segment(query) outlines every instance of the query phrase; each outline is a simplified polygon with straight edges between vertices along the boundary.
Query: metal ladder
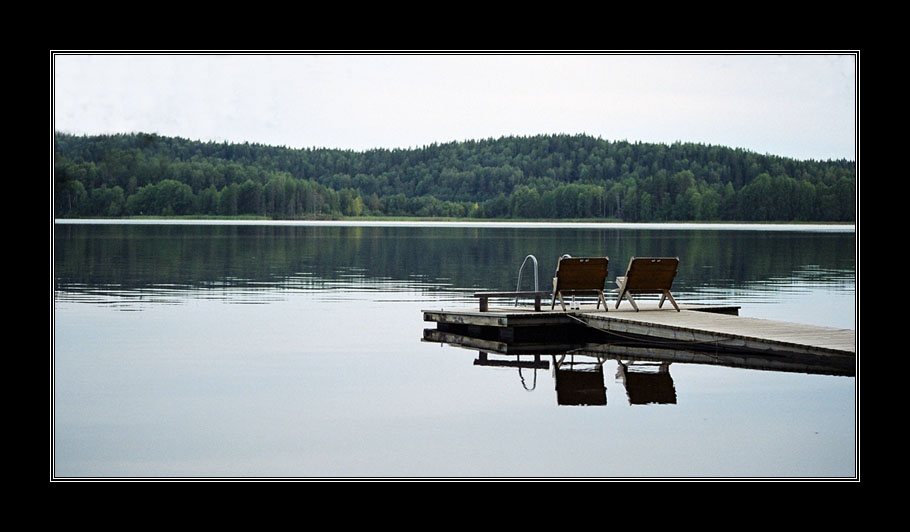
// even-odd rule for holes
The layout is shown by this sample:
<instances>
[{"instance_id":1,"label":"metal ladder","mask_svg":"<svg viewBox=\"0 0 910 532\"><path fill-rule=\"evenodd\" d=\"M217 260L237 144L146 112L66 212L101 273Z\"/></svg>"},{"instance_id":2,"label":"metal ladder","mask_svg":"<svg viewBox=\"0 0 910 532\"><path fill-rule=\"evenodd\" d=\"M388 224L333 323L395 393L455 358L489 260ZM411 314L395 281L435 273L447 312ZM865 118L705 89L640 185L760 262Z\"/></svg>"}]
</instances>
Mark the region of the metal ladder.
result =
<instances>
[{"instance_id":1,"label":"metal ladder","mask_svg":"<svg viewBox=\"0 0 910 532\"><path fill-rule=\"evenodd\" d=\"M521 281L523 269L525 265L530 258L533 263L534 269L534 291L539 291L538 259L534 255L530 254L525 257L525 258L520 267L518 275L518 280L516 288L516 292L520 292ZM515 306L518 306L519 300L516 296L515 302Z\"/></svg>"}]
</instances>

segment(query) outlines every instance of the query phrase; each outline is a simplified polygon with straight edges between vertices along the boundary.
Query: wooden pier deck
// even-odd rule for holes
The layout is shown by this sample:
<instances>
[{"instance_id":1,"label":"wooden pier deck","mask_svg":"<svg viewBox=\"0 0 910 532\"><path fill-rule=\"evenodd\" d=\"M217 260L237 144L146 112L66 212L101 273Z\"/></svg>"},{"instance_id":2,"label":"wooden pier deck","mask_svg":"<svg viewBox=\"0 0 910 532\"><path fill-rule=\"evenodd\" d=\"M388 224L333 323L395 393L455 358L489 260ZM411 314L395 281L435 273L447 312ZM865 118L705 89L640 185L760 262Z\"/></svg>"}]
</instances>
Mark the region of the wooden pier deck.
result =
<instances>
[{"instance_id":1,"label":"wooden pier deck","mask_svg":"<svg viewBox=\"0 0 910 532\"><path fill-rule=\"evenodd\" d=\"M679 312L671 308L658 309L656 302L639 303L640 311L636 312L627 304L621 304L619 309L610 307L609 311L595 310L594 305L586 305L574 310L535 310L529 307L510 307L490 308L484 313L472 309L450 310L423 310L424 321L435 322L440 329L462 326L502 330L506 340L517 330L533 328L547 335L546 331L579 325L622 337L669 342L679 345L701 345L705 348L732 349L772 354L776 352L805 354L819 356L856 356L855 330L841 329L738 316L738 306L682 305Z\"/></svg>"}]
</instances>

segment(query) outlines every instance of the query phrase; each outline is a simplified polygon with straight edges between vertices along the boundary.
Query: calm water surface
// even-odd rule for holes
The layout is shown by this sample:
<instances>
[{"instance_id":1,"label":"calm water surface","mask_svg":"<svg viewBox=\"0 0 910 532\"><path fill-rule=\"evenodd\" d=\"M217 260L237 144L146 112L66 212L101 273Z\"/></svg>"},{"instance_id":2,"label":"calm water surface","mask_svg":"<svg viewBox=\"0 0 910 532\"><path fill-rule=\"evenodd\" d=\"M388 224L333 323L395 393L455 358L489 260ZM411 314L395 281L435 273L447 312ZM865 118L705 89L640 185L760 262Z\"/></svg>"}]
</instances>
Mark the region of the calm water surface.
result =
<instances>
[{"instance_id":1,"label":"calm water surface","mask_svg":"<svg viewBox=\"0 0 910 532\"><path fill-rule=\"evenodd\" d=\"M741 315L856 329L856 246L853 228L770 228L501 226L281 224L56 224L54 230L53 468L55 477L851 477L857 475L856 377L673 362L659 371L672 399L637 401L631 376L616 359L595 360L606 389L602 406L568 406L558 403L554 370L480 365L478 351L423 341L422 310L477 305L470 294L479 289L514 290L520 264L528 253L539 258L541 289L549 289L558 256L610 256L609 286L633 256L680 256L681 262L673 293L679 302L737 303Z\"/></svg>"}]
</instances>

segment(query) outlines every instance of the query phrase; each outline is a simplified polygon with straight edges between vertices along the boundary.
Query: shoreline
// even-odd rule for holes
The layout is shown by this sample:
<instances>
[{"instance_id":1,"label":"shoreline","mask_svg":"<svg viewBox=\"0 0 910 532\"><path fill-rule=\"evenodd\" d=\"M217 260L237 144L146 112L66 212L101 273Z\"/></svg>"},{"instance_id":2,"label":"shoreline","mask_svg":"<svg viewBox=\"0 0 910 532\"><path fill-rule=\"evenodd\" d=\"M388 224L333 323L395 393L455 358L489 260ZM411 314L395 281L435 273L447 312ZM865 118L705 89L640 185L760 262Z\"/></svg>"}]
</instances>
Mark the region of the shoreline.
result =
<instances>
[{"instance_id":1,"label":"shoreline","mask_svg":"<svg viewBox=\"0 0 910 532\"><path fill-rule=\"evenodd\" d=\"M251 219L157 218L106 219L102 218L69 219L54 219L54 224L115 225L251 225L274 226L316 226L365 227L454 227L477 228L540 228L620 229L695 230L726 230L856 232L855 224L841 223L772 223L738 222L573 222L499 220L480 221L460 220L407 219L385 220L379 219L357 220L285 220Z\"/></svg>"}]
</instances>

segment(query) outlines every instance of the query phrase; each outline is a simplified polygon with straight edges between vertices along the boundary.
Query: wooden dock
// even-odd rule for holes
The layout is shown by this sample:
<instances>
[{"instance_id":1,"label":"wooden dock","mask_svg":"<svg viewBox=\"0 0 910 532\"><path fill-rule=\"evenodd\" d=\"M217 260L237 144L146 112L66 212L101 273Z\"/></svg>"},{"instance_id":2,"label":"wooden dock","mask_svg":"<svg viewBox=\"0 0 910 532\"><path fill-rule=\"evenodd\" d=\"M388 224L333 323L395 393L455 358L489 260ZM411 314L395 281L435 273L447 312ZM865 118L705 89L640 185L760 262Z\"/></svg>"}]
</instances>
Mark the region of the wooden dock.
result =
<instances>
[{"instance_id":1,"label":"wooden dock","mask_svg":"<svg viewBox=\"0 0 910 532\"><path fill-rule=\"evenodd\" d=\"M440 331L466 331L472 335L500 341L513 341L520 337L541 343L566 344L567 338L593 330L623 338L707 349L717 349L772 354L776 353L821 356L856 357L855 330L825 327L738 316L738 306L696 305L681 305L679 313L673 307L657 309L657 302L638 303L641 310L637 312L624 302L617 310L611 305L608 312L588 304L573 310L535 310L531 307L490 307L484 312L471 309L449 310L423 310L424 321L435 322Z\"/></svg>"}]
</instances>

